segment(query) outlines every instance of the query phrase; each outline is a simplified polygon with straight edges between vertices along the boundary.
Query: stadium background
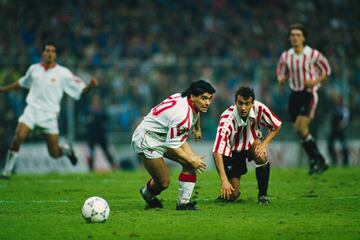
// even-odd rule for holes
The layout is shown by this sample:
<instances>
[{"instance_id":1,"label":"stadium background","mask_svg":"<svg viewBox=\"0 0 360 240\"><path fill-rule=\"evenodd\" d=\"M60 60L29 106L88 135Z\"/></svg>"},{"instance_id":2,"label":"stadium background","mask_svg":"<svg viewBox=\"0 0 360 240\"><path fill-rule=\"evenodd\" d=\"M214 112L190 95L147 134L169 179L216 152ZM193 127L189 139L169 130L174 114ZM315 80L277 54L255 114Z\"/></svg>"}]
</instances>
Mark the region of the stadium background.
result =
<instances>
[{"instance_id":1,"label":"stadium background","mask_svg":"<svg viewBox=\"0 0 360 240\"><path fill-rule=\"evenodd\" d=\"M255 90L257 99L267 104L285 123L276 141L282 144L296 143L296 137L291 127L286 110L289 90L279 91L276 79L276 63L282 51L289 47L287 35L288 26L295 22L304 22L309 34L308 43L322 52L329 59L333 72L319 92L320 98L317 115L313 124L318 139L322 140L322 151L326 151L325 144L329 129L329 111L333 104L334 96L340 94L351 110L351 119L349 131L353 163L359 161L353 156L359 156L360 112L360 59L359 55L360 41L360 3L356 1L322 0L310 1L282 1L278 0L238 1L212 0L204 1L81 1L35 1L1 0L0 8L0 86L16 81L26 70L30 64L40 61L43 43L49 40L56 43L58 51L58 62L68 67L75 73L87 81L92 76L97 76L101 84L96 92L100 94L109 114L108 131L118 162L124 154L123 149L127 149L133 129L150 108L171 94L183 90L192 80L203 79L209 80L217 87L216 97L210 110L202 119L202 125L204 141L209 147L214 138L218 117L227 106L232 103L235 90L239 85L251 85ZM87 114L92 94L77 103L65 98L59 120L61 134L81 144L86 141ZM1 159L3 160L17 123L17 119L24 109L25 91L0 94L0 139ZM36 143L40 138L32 136L27 143ZM82 144L81 150L85 155L86 147Z\"/></svg>"}]
</instances>

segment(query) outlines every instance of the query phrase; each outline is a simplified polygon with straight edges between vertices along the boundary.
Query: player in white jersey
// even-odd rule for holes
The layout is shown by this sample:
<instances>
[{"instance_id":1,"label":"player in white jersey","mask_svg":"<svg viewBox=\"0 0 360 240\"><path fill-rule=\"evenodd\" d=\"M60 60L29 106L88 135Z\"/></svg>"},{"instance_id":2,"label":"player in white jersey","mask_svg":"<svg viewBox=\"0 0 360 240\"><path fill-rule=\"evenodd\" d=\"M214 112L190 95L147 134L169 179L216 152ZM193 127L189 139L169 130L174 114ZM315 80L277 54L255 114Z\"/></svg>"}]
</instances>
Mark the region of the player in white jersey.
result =
<instances>
[{"instance_id":1,"label":"player in white jersey","mask_svg":"<svg viewBox=\"0 0 360 240\"><path fill-rule=\"evenodd\" d=\"M214 161L221 181L221 191L220 200L231 201L235 201L240 195L240 176L247 173L247 167L246 160L250 161L254 160L256 164L256 175L258 186L258 200L259 204L269 204L267 193L270 170L270 164L267 158L267 147L272 140L279 132L282 123L278 117L270 111L268 107L259 101L255 101L255 96L253 90L248 87L240 87L235 95L235 103L222 113L217 130L216 138L214 143L213 152ZM264 140L260 131L261 126L268 128L269 132Z\"/></svg>"},{"instance_id":2,"label":"player in white jersey","mask_svg":"<svg viewBox=\"0 0 360 240\"><path fill-rule=\"evenodd\" d=\"M316 143L309 130L309 126L311 121L314 116L318 100L317 90L321 85L331 74L331 68L326 58L317 50L305 45L307 34L305 28L300 24L295 24L290 27L289 34L289 38L292 48L282 53L277 66L277 75L279 84L282 85L288 80L291 91L288 107L288 110L295 129L302 142L303 147L309 157L309 163L310 167L309 174L321 173L328 168L324 158L319 151Z\"/></svg>"},{"instance_id":3,"label":"player in white jersey","mask_svg":"<svg viewBox=\"0 0 360 240\"><path fill-rule=\"evenodd\" d=\"M60 105L64 92L71 97L77 100L97 85L97 79L92 79L86 87L82 80L72 74L69 69L56 63L56 48L54 44L51 43L44 45L41 63L31 65L24 76L18 81L8 86L0 87L0 93L23 88L30 89L26 99L27 105L23 113L20 118L16 131L8 152L5 166L2 173L2 178L10 178L13 168L14 168L20 147L31 131L35 129L41 131L44 135L45 140L47 144L48 151L51 157L58 158L66 155L74 166L78 162L72 147L72 146L64 146L60 147L58 137L59 133L57 120L60 109Z\"/></svg>"},{"instance_id":4,"label":"player in white jersey","mask_svg":"<svg viewBox=\"0 0 360 240\"><path fill-rule=\"evenodd\" d=\"M152 208L163 208L162 204L156 196L168 187L170 179L167 166L165 165L163 157L164 157L182 164L182 171L179 176L179 196L176 208L178 210L196 210L195 206L196 202L191 202L191 197L196 181L196 172L203 172L206 167L203 156L195 154L187 142L190 130L193 126L197 126L199 131L198 118L200 112L207 112L209 106L210 106L215 89L207 82L203 80L193 82L182 94L178 93L171 96L152 109L138 126L132 136L132 147L140 159L151 176L151 178L144 187L140 188L140 193L147 203L147 207Z\"/></svg>"}]
</instances>

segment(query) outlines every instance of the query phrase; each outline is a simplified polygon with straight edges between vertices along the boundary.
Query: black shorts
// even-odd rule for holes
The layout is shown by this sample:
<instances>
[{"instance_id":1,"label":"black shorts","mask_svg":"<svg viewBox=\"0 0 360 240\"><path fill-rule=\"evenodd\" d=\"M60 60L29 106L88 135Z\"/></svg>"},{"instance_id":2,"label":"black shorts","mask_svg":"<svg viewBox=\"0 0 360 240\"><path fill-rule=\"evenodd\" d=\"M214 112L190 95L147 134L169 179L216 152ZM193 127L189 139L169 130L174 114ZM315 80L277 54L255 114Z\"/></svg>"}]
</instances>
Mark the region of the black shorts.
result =
<instances>
[{"instance_id":1,"label":"black shorts","mask_svg":"<svg viewBox=\"0 0 360 240\"><path fill-rule=\"evenodd\" d=\"M291 93L289 99L288 110L290 114L291 121L294 122L298 116L307 116L311 118L313 118L316 108L317 101L317 97L316 93L312 93L307 91L298 91L300 92L291 91Z\"/></svg>"},{"instance_id":2,"label":"black shorts","mask_svg":"<svg viewBox=\"0 0 360 240\"><path fill-rule=\"evenodd\" d=\"M248 161L250 155L249 151L243 151L239 152L233 152L231 157L229 157L223 156L223 160L225 171L226 174L229 179L234 178L240 178L240 176L246 174L247 172L247 159Z\"/></svg>"}]
</instances>

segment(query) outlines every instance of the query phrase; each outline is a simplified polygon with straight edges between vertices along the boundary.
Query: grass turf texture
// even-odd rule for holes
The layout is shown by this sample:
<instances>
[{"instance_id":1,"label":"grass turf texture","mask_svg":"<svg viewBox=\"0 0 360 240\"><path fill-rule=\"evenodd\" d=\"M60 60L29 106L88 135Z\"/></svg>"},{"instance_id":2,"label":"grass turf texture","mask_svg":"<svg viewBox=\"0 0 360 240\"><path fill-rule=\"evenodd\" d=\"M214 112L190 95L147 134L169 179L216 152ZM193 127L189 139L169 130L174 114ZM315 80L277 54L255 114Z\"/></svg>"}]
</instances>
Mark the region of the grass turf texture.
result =
<instances>
[{"instance_id":1,"label":"grass turf texture","mask_svg":"<svg viewBox=\"0 0 360 240\"><path fill-rule=\"evenodd\" d=\"M0 239L360 239L360 168L339 169L330 170L321 176L314 177L306 176L306 169L272 169L269 193L271 206L259 206L256 201L257 189L254 170L250 170L242 179L241 188L241 200L234 203L219 203L214 200L219 194L219 181L216 172L208 172L199 176L196 190L198 194L197 199L200 211L175 211L177 195L177 170L172 170L171 186L159 196L164 202L164 210L144 210L144 203L138 191L148 178L146 171L128 172L121 172L105 174L25 176L15 176L10 180L0 180ZM84 200L94 194L107 199L111 209L110 216L105 224L87 224L80 214Z\"/></svg>"}]
</instances>

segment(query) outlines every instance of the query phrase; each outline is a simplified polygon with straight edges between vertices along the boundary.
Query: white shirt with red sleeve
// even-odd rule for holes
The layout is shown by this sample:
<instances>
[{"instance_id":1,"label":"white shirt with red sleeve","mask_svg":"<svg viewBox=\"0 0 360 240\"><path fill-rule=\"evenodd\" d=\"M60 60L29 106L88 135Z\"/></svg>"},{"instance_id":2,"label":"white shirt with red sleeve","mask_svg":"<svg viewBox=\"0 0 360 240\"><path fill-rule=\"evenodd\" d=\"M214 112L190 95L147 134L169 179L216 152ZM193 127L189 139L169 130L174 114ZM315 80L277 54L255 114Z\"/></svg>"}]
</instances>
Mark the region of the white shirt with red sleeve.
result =
<instances>
[{"instance_id":1,"label":"white shirt with red sleeve","mask_svg":"<svg viewBox=\"0 0 360 240\"><path fill-rule=\"evenodd\" d=\"M85 83L71 72L68 68L57 64L53 67L47 68L40 63L31 65L24 76L20 78L19 83L21 87L28 88L29 92L26 99L27 105L36 109L51 113L56 113L57 115L60 111L60 105L64 92L76 100L80 98L82 92L85 87Z\"/></svg>"},{"instance_id":2,"label":"white shirt with red sleeve","mask_svg":"<svg viewBox=\"0 0 360 240\"><path fill-rule=\"evenodd\" d=\"M163 144L162 145L167 148L178 148L185 142L189 135L190 130L197 121L197 112L190 101L188 97L181 97L180 92L171 96L153 108L151 110L143 120L138 127L136 131L144 131L149 132L156 135L163 140Z\"/></svg>"},{"instance_id":3,"label":"white shirt with red sleeve","mask_svg":"<svg viewBox=\"0 0 360 240\"><path fill-rule=\"evenodd\" d=\"M276 128L280 127L282 123L280 119L273 113L270 110L266 105L258 101L254 101L253 105L245 122L238 113L236 105L232 105L226 110L221 115L213 148L213 152L226 156L232 156L232 152L236 151L238 152L248 150L260 134L260 127L264 126L274 131Z\"/></svg>"},{"instance_id":4,"label":"white shirt with red sleeve","mask_svg":"<svg viewBox=\"0 0 360 240\"><path fill-rule=\"evenodd\" d=\"M327 59L319 51L308 46L305 46L302 53L297 54L293 48L283 52L278 62L277 67L277 77L280 78L284 77L289 80L289 84L292 91L301 91L305 90L312 91L317 90L321 85L319 84L312 89L306 89L306 82L310 80L318 77L324 73L329 77L331 73L331 68Z\"/></svg>"}]
</instances>

